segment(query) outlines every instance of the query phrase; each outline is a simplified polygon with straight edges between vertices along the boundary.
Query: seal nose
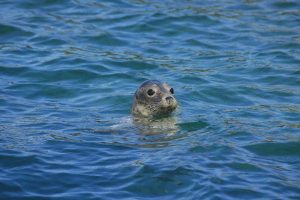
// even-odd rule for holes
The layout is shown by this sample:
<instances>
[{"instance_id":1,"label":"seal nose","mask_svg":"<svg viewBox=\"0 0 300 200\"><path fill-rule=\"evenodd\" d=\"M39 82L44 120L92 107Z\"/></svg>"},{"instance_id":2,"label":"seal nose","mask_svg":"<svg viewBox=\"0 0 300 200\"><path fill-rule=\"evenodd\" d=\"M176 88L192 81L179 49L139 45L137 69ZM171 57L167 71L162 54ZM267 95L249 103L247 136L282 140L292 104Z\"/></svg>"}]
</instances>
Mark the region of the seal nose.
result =
<instances>
[{"instance_id":1,"label":"seal nose","mask_svg":"<svg viewBox=\"0 0 300 200\"><path fill-rule=\"evenodd\" d=\"M168 103L171 103L173 101L173 97L169 96L165 98Z\"/></svg>"}]
</instances>

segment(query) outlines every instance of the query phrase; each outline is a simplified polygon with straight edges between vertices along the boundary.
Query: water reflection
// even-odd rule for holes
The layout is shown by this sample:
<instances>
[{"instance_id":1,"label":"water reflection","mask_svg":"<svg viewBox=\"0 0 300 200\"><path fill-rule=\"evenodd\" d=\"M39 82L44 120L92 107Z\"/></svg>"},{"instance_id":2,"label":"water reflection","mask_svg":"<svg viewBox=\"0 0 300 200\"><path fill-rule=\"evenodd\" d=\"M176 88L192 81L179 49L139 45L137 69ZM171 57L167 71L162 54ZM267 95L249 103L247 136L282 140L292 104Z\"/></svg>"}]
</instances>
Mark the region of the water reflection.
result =
<instances>
[{"instance_id":1,"label":"water reflection","mask_svg":"<svg viewBox=\"0 0 300 200\"><path fill-rule=\"evenodd\" d=\"M130 147L140 147L149 148L166 147L171 145L170 141L186 136L185 135L178 124L178 118L175 116L171 116L163 118L157 119L139 118L135 118L131 116L120 118L116 118L111 120L110 125L102 126L104 125L99 123L101 127L93 131L99 138L100 143L104 142L106 144L118 145Z\"/></svg>"},{"instance_id":2,"label":"water reflection","mask_svg":"<svg viewBox=\"0 0 300 200\"><path fill-rule=\"evenodd\" d=\"M140 134L145 135L155 135L162 134L170 136L175 134L180 131L180 127L177 124L177 118L174 116L170 116L168 117L157 119L137 118L135 118L132 120L134 125L136 126Z\"/></svg>"}]
</instances>

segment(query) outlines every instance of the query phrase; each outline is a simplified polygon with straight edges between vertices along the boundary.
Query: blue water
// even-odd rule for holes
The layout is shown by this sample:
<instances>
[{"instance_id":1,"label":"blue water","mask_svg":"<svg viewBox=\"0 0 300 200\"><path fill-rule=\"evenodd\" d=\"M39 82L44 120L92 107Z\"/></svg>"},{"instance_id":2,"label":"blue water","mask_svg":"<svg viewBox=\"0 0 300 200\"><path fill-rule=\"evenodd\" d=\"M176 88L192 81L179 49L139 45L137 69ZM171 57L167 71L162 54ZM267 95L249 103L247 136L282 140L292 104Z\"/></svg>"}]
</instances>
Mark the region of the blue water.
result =
<instances>
[{"instance_id":1,"label":"blue water","mask_svg":"<svg viewBox=\"0 0 300 200\"><path fill-rule=\"evenodd\" d=\"M98 1L94 0L30 0L1 0L0 5L0 199L191 199L300 199L300 2L296 0L279 0L207 1L185 0L181 1L135 0ZM180 105L173 117L153 123L136 124L131 122L130 108L135 90L146 79L155 79L168 82L174 89L176 97Z\"/></svg>"}]
</instances>

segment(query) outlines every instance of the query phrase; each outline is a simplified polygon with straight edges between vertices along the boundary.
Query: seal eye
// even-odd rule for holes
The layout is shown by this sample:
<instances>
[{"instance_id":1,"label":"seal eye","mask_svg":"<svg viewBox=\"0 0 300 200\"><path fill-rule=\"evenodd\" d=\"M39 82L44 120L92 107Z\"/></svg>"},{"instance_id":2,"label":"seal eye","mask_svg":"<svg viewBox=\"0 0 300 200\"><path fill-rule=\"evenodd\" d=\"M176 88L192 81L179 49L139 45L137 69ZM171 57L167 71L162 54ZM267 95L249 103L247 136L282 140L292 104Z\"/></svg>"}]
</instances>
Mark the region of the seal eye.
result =
<instances>
[{"instance_id":1,"label":"seal eye","mask_svg":"<svg viewBox=\"0 0 300 200\"><path fill-rule=\"evenodd\" d=\"M147 92L147 93L149 96L153 96L155 93L156 92L152 89L149 89Z\"/></svg>"},{"instance_id":2,"label":"seal eye","mask_svg":"<svg viewBox=\"0 0 300 200\"><path fill-rule=\"evenodd\" d=\"M170 90L171 94L174 94L174 89L172 87Z\"/></svg>"}]
</instances>

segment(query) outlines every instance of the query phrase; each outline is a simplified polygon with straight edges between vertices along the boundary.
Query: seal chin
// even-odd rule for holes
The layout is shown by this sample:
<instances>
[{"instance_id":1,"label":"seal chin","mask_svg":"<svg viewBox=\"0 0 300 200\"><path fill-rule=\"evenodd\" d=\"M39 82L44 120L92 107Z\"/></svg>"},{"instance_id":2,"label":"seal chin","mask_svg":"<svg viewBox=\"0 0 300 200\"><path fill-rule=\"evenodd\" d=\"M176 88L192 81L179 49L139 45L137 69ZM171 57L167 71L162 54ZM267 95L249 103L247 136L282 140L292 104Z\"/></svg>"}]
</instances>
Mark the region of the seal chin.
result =
<instances>
[{"instance_id":1,"label":"seal chin","mask_svg":"<svg viewBox=\"0 0 300 200\"><path fill-rule=\"evenodd\" d=\"M144 106L139 104L140 105L138 105L134 107L133 106L132 113L136 116L140 116L138 115L145 117L149 117L151 115L151 111Z\"/></svg>"},{"instance_id":2,"label":"seal chin","mask_svg":"<svg viewBox=\"0 0 300 200\"><path fill-rule=\"evenodd\" d=\"M154 118L159 118L163 116L167 116L169 115L176 109L177 105L178 104L171 104L173 105L163 106L159 108L160 109L153 111L155 110L150 110L150 109L144 106L138 105L133 113L135 117L141 116L139 117Z\"/></svg>"},{"instance_id":3,"label":"seal chin","mask_svg":"<svg viewBox=\"0 0 300 200\"><path fill-rule=\"evenodd\" d=\"M176 109L177 105L177 103L175 102L173 102L167 105L163 105L165 106L161 107L157 113L155 113L154 117L160 116L164 116L169 115Z\"/></svg>"}]
</instances>

